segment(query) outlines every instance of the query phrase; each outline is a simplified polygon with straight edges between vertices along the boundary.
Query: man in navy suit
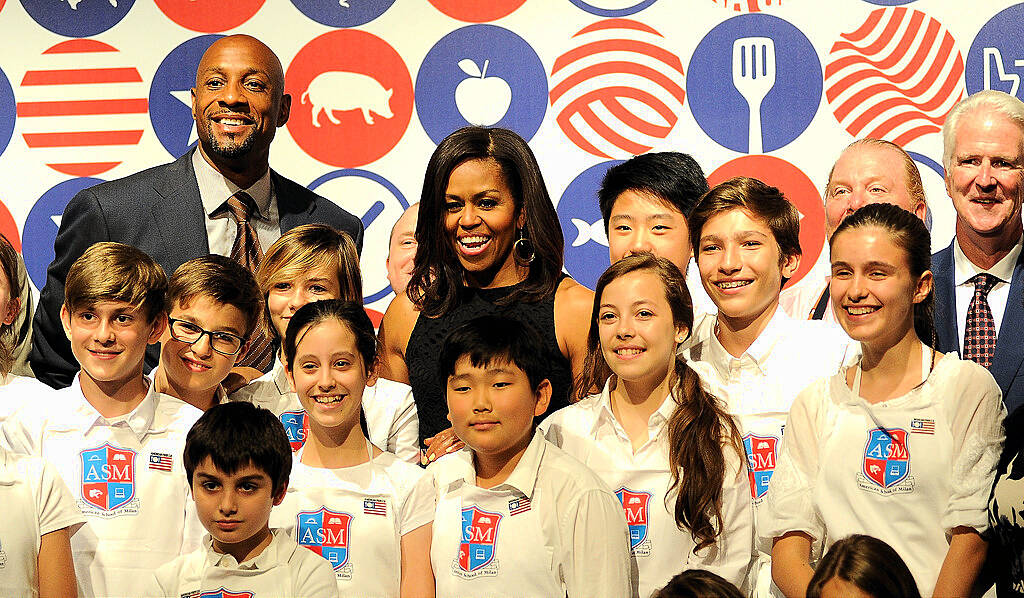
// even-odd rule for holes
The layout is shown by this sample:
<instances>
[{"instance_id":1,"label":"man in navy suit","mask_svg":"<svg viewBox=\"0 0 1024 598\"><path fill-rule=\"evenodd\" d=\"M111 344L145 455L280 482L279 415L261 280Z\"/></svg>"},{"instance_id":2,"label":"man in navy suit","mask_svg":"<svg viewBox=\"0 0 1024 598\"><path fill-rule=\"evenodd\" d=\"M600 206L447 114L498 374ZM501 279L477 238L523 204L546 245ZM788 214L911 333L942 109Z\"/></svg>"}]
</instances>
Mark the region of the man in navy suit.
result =
<instances>
[{"instance_id":1,"label":"man in navy suit","mask_svg":"<svg viewBox=\"0 0 1024 598\"><path fill-rule=\"evenodd\" d=\"M174 162L78 192L66 208L55 243L55 260L50 264L33 325L33 346L30 362L36 377L54 387L70 386L78 368L58 316L64 299L64 281L71 264L91 245L100 241L116 241L136 246L151 255L170 274L186 260L210 253L230 255L238 227L226 209L227 200L239 190L247 193L255 210L248 217L263 251L285 231L305 223L325 223L350 234L361 249L363 226L359 219L325 199L269 169L269 149L277 129L288 121L291 99L284 91L284 72L278 57L260 41L246 35L233 35L214 42L201 59L192 96L192 110L199 138L198 149L189 152ZM158 353L154 348L147 356L147 369L157 363Z\"/></svg>"},{"instance_id":2,"label":"man in navy suit","mask_svg":"<svg viewBox=\"0 0 1024 598\"><path fill-rule=\"evenodd\" d=\"M1024 103L1013 96L998 91L986 90L974 94L957 104L948 115L943 129L945 185L956 212L956 235L950 246L934 255L932 265L935 284L935 322L939 351L964 353L967 315L976 293L976 281L986 281L985 288L990 287L986 299L995 325L996 339L994 355L977 359L980 364L989 361L989 369L1002 390L1008 413L1024 403L1024 277L1021 248L1022 228L1021 207L1024 190Z\"/></svg>"}]
</instances>

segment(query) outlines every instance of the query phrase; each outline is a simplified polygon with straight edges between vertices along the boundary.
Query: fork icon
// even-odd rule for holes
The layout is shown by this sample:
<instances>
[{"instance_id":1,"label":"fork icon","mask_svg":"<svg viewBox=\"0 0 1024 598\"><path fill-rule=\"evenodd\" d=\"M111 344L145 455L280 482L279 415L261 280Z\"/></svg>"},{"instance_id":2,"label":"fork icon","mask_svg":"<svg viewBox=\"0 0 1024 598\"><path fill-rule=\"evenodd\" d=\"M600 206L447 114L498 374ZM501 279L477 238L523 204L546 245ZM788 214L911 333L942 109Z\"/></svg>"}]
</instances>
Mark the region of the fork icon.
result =
<instances>
[{"instance_id":1,"label":"fork icon","mask_svg":"<svg viewBox=\"0 0 1024 598\"><path fill-rule=\"evenodd\" d=\"M761 130L761 105L768 92L774 87L776 80L776 69L775 48L773 39L766 37L747 37L734 40L732 56L732 81L734 86L747 102L749 109L749 130L748 153L763 153L763 142Z\"/></svg>"}]
</instances>

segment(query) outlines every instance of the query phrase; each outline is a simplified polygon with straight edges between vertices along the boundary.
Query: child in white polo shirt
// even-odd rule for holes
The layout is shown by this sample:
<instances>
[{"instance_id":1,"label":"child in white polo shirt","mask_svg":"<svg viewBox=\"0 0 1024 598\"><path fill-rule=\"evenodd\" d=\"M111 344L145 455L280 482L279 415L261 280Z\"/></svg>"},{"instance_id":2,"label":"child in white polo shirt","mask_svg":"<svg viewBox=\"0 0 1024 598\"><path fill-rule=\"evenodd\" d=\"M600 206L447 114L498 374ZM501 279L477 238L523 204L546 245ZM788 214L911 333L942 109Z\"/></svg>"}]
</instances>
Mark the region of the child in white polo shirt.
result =
<instances>
[{"instance_id":1,"label":"child in white polo shirt","mask_svg":"<svg viewBox=\"0 0 1024 598\"><path fill-rule=\"evenodd\" d=\"M339 592L328 560L300 546L282 530L270 530L269 519L272 507L279 505L285 496L292 464L291 450L282 426L271 412L241 401L214 406L203 415L188 434L183 458L199 519L208 532L199 549L162 566L150 578L150 586L144 595L177 598L184 596L261 596L315 598L336 598Z\"/></svg>"},{"instance_id":2,"label":"child in white polo shirt","mask_svg":"<svg viewBox=\"0 0 1024 598\"><path fill-rule=\"evenodd\" d=\"M128 245L106 242L93 245L73 264L67 276L61 318L81 371L70 388L50 393L45 400L26 403L0 427L0 442L14 451L43 457L52 463L77 500L87 522L71 539L80 596L139 597L146 573L190 547L199 539L198 522L188 516L187 499L188 487L179 457L185 434L201 412L179 400L161 395L142 373L146 345L157 342L166 324L164 305L167 280L160 266L144 253Z\"/></svg>"},{"instance_id":3,"label":"child in white polo shirt","mask_svg":"<svg viewBox=\"0 0 1024 598\"><path fill-rule=\"evenodd\" d=\"M629 539L622 508L617 498L590 469L546 440L534 426L534 418L544 413L552 396L538 336L532 330L504 317L490 316L474 319L453 331L442 346L438 372L445 381L450 420L458 437L466 443L466 448L443 457L430 466L424 482L434 484L437 497L430 556L438 597L473 596L535 598L562 596L588 598L636 596L629 565Z\"/></svg>"}]
</instances>

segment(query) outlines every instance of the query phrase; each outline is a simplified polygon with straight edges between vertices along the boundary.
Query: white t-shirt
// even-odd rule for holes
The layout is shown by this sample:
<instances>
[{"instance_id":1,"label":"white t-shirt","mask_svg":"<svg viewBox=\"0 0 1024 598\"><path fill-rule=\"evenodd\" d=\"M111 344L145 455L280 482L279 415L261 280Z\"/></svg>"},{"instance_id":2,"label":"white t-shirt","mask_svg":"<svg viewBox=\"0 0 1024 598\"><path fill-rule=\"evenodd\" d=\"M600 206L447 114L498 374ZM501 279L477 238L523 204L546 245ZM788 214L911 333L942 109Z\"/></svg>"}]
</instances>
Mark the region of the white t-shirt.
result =
<instances>
[{"instance_id":1,"label":"white t-shirt","mask_svg":"<svg viewBox=\"0 0 1024 598\"><path fill-rule=\"evenodd\" d=\"M70 527L73 534L84 521L67 488L50 465L38 457L19 455L0 449L0 543L0 597L38 597L38 579L37 560L42 535Z\"/></svg>"},{"instance_id":2,"label":"white t-shirt","mask_svg":"<svg viewBox=\"0 0 1024 598\"><path fill-rule=\"evenodd\" d=\"M316 468L301 464L301 450L293 466L287 493L283 503L272 510L270 526L286 532L302 546L326 558L332 565L341 595L369 598L399 597L401 576L401 558L400 541L402 536L432 521L434 514L434 495L432 488L417 483L425 472L420 467L400 460L391 453L383 452L368 463L341 469Z\"/></svg>"},{"instance_id":3,"label":"white t-shirt","mask_svg":"<svg viewBox=\"0 0 1024 598\"><path fill-rule=\"evenodd\" d=\"M180 598L184 596L198 596L204 592L224 591L224 596L288 598L338 598L338 590L331 567L326 560L299 546L283 530L273 530L271 543L256 557L239 564L232 555L219 553L213 550L211 536L204 536L201 548L165 564L146 576L148 583L147 591L138 596L159 596L169 598Z\"/></svg>"},{"instance_id":4,"label":"white t-shirt","mask_svg":"<svg viewBox=\"0 0 1024 598\"><path fill-rule=\"evenodd\" d=\"M410 386L386 379L378 378L375 384L365 388L361 402L371 443L383 450L396 454L403 460L413 463L419 462L418 436L419 432L417 411ZM271 411L280 418L288 434L293 451L300 450L308 433L308 421L296 393L292 391L282 364L279 360L271 371L231 394L228 400L249 402Z\"/></svg>"},{"instance_id":5,"label":"white t-shirt","mask_svg":"<svg viewBox=\"0 0 1024 598\"><path fill-rule=\"evenodd\" d=\"M613 414L609 394L610 380L601 392L555 412L540 425L547 439L587 465L613 490L621 503L629 528L632 560L639 575L639 596L649 596L682 570L696 568L712 571L738 586L743 583L751 560L753 519L746 469L740 456L725 449L727 468L723 484L721 510L722 518L721 532L715 545L694 553L695 544L689 530L679 530L674 517L675 492L665 498L672 480L668 459L668 433L666 425L676 408L675 400L668 395L648 420L648 441L634 453L630 439Z\"/></svg>"},{"instance_id":6,"label":"white t-shirt","mask_svg":"<svg viewBox=\"0 0 1024 598\"><path fill-rule=\"evenodd\" d=\"M100 415L83 397L77 375L71 387L48 394L49 403L27 403L0 426L0 444L19 453L41 456L55 467L85 516L86 524L74 535L71 544L81 597L139 597L148 574L161 564L195 548L203 532L195 513L181 457L187 432L202 413L184 402L156 392L152 383L143 401L130 414L109 420Z\"/></svg>"},{"instance_id":7,"label":"white t-shirt","mask_svg":"<svg viewBox=\"0 0 1024 598\"><path fill-rule=\"evenodd\" d=\"M55 391L50 387L32 377L20 376L8 373L0 378L0 425L4 422L11 414L23 405L30 402L45 401L47 396Z\"/></svg>"},{"instance_id":8,"label":"white t-shirt","mask_svg":"<svg viewBox=\"0 0 1024 598\"><path fill-rule=\"evenodd\" d=\"M623 510L617 498L590 469L548 441L538 430L507 481L488 490L477 487L472 452L469 448L445 456L432 464L421 482L432 486L437 495L430 556L436 583L436 597L547 598L566 596L573 598L619 598L635 596L635 581L630 574L629 541Z\"/></svg>"},{"instance_id":9,"label":"white t-shirt","mask_svg":"<svg viewBox=\"0 0 1024 598\"><path fill-rule=\"evenodd\" d=\"M791 409L782 449L759 526L759 544L767 551L773 539L791 531L803 531L814 539L812 559L835 541L853 533L869 534L888 543L900 554L914 576L922 596L930 596L948 548L947 533L956 526L972 527L980 531L987 529L987 505L1003 440L1002 422L1005 412L998 386L986 369L949 353L940 360L922 385L899 397L872 405L857 395L846 384L846 369L803 390Z\"/></svg>"}]
</instances>

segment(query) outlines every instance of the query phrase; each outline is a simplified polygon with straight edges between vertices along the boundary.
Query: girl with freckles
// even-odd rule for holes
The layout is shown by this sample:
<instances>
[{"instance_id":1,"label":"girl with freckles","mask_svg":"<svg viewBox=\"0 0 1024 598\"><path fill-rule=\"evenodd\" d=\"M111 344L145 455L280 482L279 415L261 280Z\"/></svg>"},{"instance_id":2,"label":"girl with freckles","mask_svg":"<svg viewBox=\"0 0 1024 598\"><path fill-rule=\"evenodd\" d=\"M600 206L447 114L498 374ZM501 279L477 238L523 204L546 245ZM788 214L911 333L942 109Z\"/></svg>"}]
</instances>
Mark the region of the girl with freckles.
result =
<instances>
[{"instance_id":1,"label":"girl with freckles","mask_svg":"<svg viewBox=\"0 0 1024 598\"><path fill-rule=\"evenodd\" d=\"M853 534L869 534L891 545L906 562L922 596L969 596L985 557L986 546L980 534L988 527L987 504L1003 440L1002 421L1005 411L998 386L985 368L955 355L936 352L931 312L934 299L929 234L919 217L890 204L872 204L857 211L838 227L830 240L832 270L831 299L840 325L861 345L862 356L835 375L815 382L797 396L786 424L785 437L759 532L761 546L772 551L773 579L788 598L804 597L813 572L810 564L831 541Z\"/></svg>"}]
</instances>

